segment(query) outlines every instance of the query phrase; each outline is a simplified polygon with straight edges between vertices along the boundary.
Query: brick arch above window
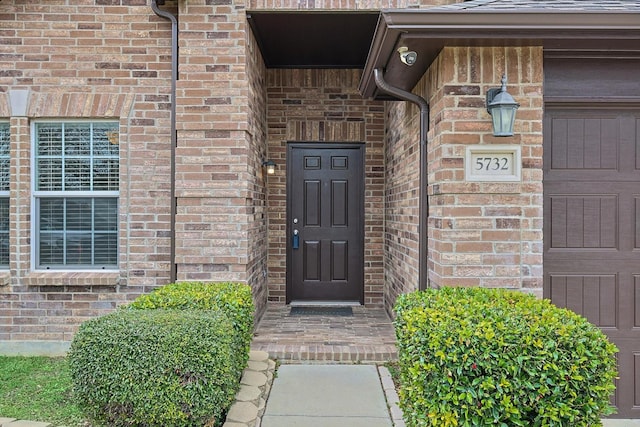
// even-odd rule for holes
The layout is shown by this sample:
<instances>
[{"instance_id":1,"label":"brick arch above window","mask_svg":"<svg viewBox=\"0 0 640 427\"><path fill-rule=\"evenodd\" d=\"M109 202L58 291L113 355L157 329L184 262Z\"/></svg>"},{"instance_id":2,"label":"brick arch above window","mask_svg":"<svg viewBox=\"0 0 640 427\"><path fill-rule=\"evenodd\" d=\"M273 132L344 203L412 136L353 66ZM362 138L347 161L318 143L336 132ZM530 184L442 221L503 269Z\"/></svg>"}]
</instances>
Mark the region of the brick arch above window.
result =
<instances>
[{"instance_id":1,"label":"brick arch above window","mask_svg":"<svg viewBox=\"0 0 640 427\"><path fill-rule=\"evenodd\" d=\"M28 116L31 117L59 117L72 118L95 117L127 117L133 107L135 94L108 94L86 93L43 93L33 92L30 94Z\"/></svg>"}]
</instances>

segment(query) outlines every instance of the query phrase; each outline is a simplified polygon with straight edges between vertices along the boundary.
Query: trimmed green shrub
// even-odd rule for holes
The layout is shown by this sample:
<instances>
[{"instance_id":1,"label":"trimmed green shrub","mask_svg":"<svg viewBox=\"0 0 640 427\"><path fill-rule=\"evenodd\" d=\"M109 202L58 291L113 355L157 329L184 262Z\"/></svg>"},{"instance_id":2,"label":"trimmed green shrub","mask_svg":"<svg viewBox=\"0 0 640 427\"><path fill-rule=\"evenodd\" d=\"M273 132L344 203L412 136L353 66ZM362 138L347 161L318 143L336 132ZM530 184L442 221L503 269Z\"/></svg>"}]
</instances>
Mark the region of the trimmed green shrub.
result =
<instances>
[{"instance_id":1,"label":"trimmed green shrub","mask_svg":"<svg viewBox=\"0 0 640 427\"><path fill-rule=\"evenodd\" d=\"M548 301L514 291L476 288L446 288L402 295L395 305L395 322L400 368L400 403L408 426L561 426L584 427L601 425L600 418L613 412L609 400L614 388L616 373L615 347L599 329L580 316L568 310L555 307Z\"/></svg>"},{"instance_id":2,"label":"trimmed green shrub","mask_svg":"<svg viewBox=\"0 0 640 427\"><path fill-rule=\"evenodd\" d=\"M121 310L83 323L74 338L68 357L74 386L74 393L79 405L95 425L118 426L221 426L238 389L242 369L234 360L230 321L219 311L165 310Z\"/></svg>"},{"instance_id":3,"label":"trimmed green shrub","mask_svg":"<svg viewBox=\"0 0 640 427\"><path fill-rule=\"evenodd\" d=\"M226 282L220 283L188 282L180 282L163 286L148 294L142 295L126 307L132 309L183 309L220 310L228 316L238 334L239 351L246 355L245 364L247 359L253 332L254 308L251 289L247 284Z\"/></svg>"}]
</instances>

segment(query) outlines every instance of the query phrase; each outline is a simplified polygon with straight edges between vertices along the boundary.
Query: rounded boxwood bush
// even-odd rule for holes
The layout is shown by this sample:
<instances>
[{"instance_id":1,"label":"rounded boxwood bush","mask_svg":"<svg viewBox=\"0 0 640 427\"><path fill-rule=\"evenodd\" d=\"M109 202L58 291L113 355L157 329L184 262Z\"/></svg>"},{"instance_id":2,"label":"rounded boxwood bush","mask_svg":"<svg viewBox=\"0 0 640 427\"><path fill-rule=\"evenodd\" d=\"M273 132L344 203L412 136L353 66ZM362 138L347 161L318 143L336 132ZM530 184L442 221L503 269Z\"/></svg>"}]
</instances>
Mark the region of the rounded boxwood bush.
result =
<instances>
[{"instance_id":1,"label":"rounded boxwood bush","mask_svg":"<svg viewBox=\"0 0 640 427\"><path fill-rule=\"evenodd\" d=\"M613 412L609 400L614 388L616 373L615 347L599 329L580 316L568 310L555 307L548 301L513 291L475 288L443 288L412 293L400 296L395 307L396 318L395 322L400 368L400 403L408 426L561 426L584 427L601 425L600 418Z\"/></svg>"},{"instance_id":2,"label":"rounded boxwood bush","mask_svg":"<svg viewBox=\"0 0 640 427\"><path fill-rule=\"evenodd\" d=\"M237 392L242 368L234 360L233 336L228 332L232 327L227 317L218 311L161 310L121 310L83 323L74 338L68 357L74 386L74 394L79 405L95 425L118 426L221 426L225 415Z\"/></svg>"},{"instance_id":3,"label":"rounded boxwood bush","mask_svg":"<svg viewBox=\"0 0 640 427\"><path fill-rule=\"evenodd\" d=\"M142 295L125 308L142 310L147 309L185 309L220 310L228 316L232 323L234 329L237 333L237 340L240 347L238 351L245 355L247 359L253 332L254 323L254 307L250 285L240 283L228 282L207 283L203 282L178 282L163 286L147 294Z\"/></svg>"}]
</instances>

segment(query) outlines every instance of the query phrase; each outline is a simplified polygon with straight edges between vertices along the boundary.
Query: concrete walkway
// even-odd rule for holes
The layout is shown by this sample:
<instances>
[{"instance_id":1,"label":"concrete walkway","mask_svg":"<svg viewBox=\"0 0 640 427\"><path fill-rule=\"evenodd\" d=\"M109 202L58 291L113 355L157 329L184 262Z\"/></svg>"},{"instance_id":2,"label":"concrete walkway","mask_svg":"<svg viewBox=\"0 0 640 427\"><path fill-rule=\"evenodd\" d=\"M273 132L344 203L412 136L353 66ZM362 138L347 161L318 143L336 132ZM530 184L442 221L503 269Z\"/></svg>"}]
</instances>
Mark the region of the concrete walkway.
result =
<instances>
[{"instance_id":1,"label":"concrete walkway","mask_svg":"<svg viewBox=\"0 0 640 427\"><path fill-rule=\"evenodd\" d=\"M274 379L260 426L267 427L405 427L401 411L398 406L398 396L387 367L371 365L311 365L281 365ZM640 427L640 420L613 420L605 419L602 427Z\"/></svg>"},{"instance_id":2,"label":"concrete walkway","mask_svg":"<svg viewBox=\"0 0 640 427\"><path fill-rule=\"evenodd\" d=\"M296 426L307 427L389 427L393 426L377 367L373 365L282 365L278 370L267 403L261 427L292 427Z\"/></svg>"}]
</instances>

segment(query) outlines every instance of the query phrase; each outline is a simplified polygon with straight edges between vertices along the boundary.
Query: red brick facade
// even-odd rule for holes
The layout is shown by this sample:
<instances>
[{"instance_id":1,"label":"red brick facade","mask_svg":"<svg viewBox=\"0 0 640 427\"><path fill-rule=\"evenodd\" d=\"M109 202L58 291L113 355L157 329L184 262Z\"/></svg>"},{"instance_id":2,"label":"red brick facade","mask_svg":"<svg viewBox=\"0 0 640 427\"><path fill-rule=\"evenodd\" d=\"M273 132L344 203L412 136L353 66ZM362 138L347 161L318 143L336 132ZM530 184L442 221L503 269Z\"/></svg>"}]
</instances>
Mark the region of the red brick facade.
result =
<instances>
[{"instance_id":1,"label":"red brick facade","mask_svg":"<svg viewBox=\"0 0 640 427\"><path fill-rule=\"evenodd\" d=\"M286 279L286 147L288 142L356 142L365 144L365 227L364 304L391 308L398 294L418 288L418 246L419 118L416 106L403 102L387 102L364 99L358 92L361 70L267 70L257 44L246 21L246 10L275 9L377 10L389 7L434 6L456 1L314 1L262 1L242 2L199 0L166 2L179 17L180 50L176 100L177 145L175 156L175 260L170 260L171 228L171 24L153 13L147 0L51 0L42 4L11 0L0 0L0 120L11 124L10 266L0 273L0 342L37 341L69 341L81 321L109 312L117 306L170 281L171 264L177 264L177 280L240 281L252 284L258 317L268 303L284 303ZM540 289L542 273L542 50L524 47L508 49L476 48L446 48L414 91L429 100L431 111L429 138L429 279L431 286L460 285ZM35 271L33 262L32 123L43 119L68 120L112 119L120 124L119 263L117 271ZM523 173L520 184L467 183L464 176L464 148L470 144L505 143L491 136L489 117L484 108L484 92L497 85L504 70L510 78L509 90L522 105L518 113L517 134L507 142L522 146ZM12 111L11 95L28 89L27 112ZM276 174L267 176L261 164L266 158L276 161Z\"/></svg>"}]
</instances>

